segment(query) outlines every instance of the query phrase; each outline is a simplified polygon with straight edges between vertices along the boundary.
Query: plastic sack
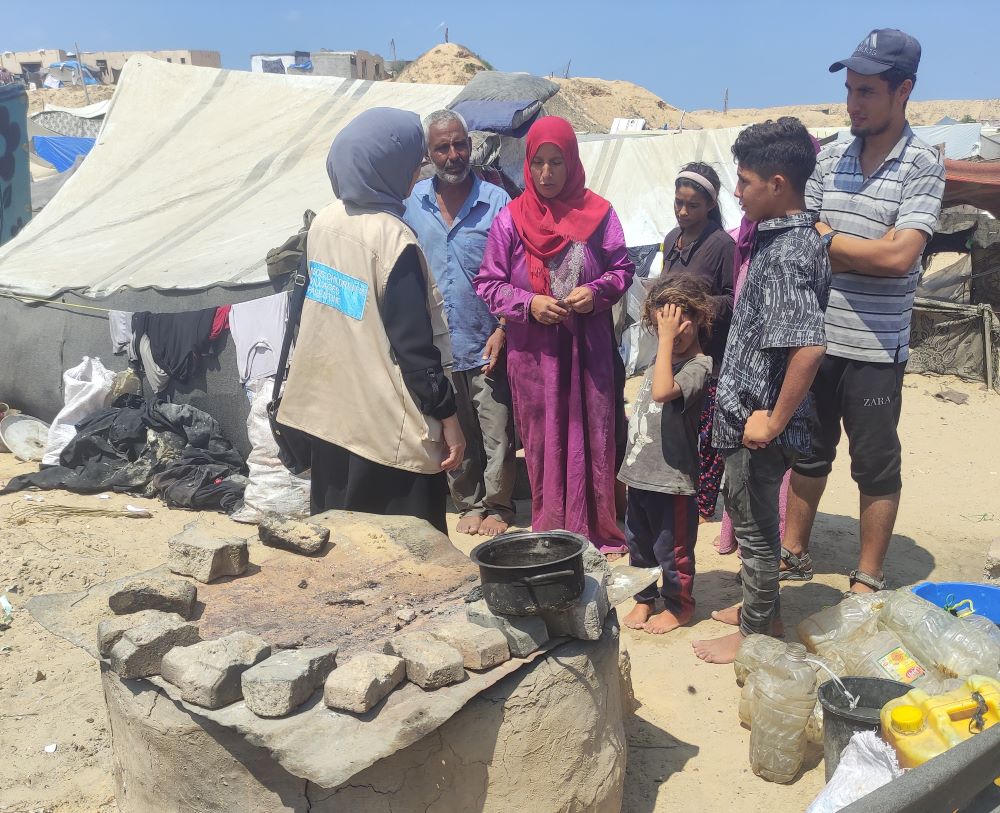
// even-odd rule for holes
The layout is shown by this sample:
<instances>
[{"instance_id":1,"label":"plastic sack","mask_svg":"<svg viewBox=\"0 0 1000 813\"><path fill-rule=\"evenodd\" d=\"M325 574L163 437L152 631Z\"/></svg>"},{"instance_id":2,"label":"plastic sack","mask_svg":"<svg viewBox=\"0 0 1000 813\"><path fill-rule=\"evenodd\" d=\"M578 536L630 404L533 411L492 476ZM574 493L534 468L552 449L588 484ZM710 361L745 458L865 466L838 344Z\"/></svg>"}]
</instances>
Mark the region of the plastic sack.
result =
<instances>
[{"instance_id":1,"label":"plastic sack","mask_svg":"<svg viewBox=\"0 0 1000 813\"><path fill-rule=\"evenodd\" d=\"M271 398L274 383L273 378L262 378L248 383L245 388L252 396L251 407L247 422L247 432L252 448L247 458L249 481L244 494L244 505L230 516L235 521L246 523L258 523L265 513L274 512L290 518L306 518L310 512L310 480L308 473L298 476L291 474L278 457L278 447L274 439L268 419L266 408Z\"/></svg>"},{"instance_id":2,"label":"plastic sack","mask_svg":"<svg viewBox=\"0 0 1000 813\"><path fill-rule=\"evenodd\" d=\"M807 809L805 813L834 813L865 796L903 774L903 770L899 767L894 750L871 731L863 731L854 735L842 753L839 764L829 782Z\"/></svg>"},{"instance_id":3,"label":"plastic sack","mask_svg":"<svg viewBox=\"0 0 1000 813\"><path fill-rule=\"evenodd\" d=\"M76 436L76 425L83 420L106 406L115 380L115 374L104 367L99 358L85 356L80 364L64 372L63 377L64 405L50 425L46 450L42 458L42 465L57 465L63 448Z\"/></svg>"}]
</instances>

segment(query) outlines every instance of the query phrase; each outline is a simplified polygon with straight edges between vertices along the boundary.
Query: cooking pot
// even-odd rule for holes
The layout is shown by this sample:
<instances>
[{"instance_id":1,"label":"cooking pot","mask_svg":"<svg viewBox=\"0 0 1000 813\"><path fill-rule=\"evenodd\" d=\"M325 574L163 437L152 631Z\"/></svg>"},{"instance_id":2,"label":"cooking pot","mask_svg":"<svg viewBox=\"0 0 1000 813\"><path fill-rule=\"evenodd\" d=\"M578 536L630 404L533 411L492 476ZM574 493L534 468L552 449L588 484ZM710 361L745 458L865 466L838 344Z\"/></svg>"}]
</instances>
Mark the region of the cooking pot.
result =
<instances>
[{"instance_id":1,"label":"cooking pot","mask_svg":"<svg viewBox=\"0 0 1000 813\"><path fill-rule=\"evenodd\" d=\"M584 586L583 552L591 543L580 535L564 531L516 532L499 535L473 549L469 557L479 566L483 596L490 610L499 614L523 616L538 615L544 611L564 609L574 603L582 594Z\"/></svg>"}]
</instances>

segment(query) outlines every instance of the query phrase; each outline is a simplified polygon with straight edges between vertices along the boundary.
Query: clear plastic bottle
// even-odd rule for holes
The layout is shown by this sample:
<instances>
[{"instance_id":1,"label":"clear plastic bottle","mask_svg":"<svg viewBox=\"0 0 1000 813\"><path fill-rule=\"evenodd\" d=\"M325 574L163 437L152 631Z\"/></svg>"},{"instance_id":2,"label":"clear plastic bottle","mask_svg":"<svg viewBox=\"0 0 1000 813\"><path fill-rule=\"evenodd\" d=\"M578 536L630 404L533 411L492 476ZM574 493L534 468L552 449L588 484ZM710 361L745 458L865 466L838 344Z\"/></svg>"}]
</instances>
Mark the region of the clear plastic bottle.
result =
<instances>
[{"instance_id":1,"label":"clear plastic bottle","mask_svg":"<svg viewBox=\"0 0 1000 813\"><path fill-rule=\"evenodd\" d=\"M942 678L964 678L974 674L996 677L1000 671L1000 636L989 621L979 616L958 618L907 590L898 590L887 598L885 606L879 618L879 627L896 633L917 659L926 666L938 672Z\"/></svg>"},{"instance_id":2,"label":"clear plastic bottle","mask_svg":"<svg viewBox=\"0 0 1000 813\"><path fill-rule=\"evenodd\" d=\"M880 630L869 637L855 642L852 651L846 659L846 673L853 676L888 679L904 683L914 688L919 688L931 694L935 694L941 690L942 682L937 673L919 661L908 649L901 638L895 632L888 630Z\"/></svg>"},{"instance_id":3,"label":"clear plastic bottle","mask_svg":"<svg viewBox=\"0 0 1000 813\"><path fill-rule=\"evenodd\" d=\"M764 664L756 671L751 713L750 762L754 773L769 781L788 783L794 779L801 767L806 747L806 726L814 710L816 698L816 674L813 666L806 661L807 653L805 647L799 644L789 644L785 653L772 662Z\"/></svg>"},{"instance_id":4,"label":"clear plastic bottle","mask_svg":"<svg viewBox=\"0 0 1000 813\"><path fill-rule=\"evenodd\" d=\"M844 599L838 604L824 609L804 619L796 628L799 638L810 652L819 652L822 646L835 642L847 642L874 631L886 594L881 592L870 594L854 594Z\"/></svg>"},{"instance_id":5,"label":"clear plastic bottle","mask_svg":"<svg viewBox=\"0 0 1000 813\"><path fill-rule=\"evenodd\" d=\"M772 661L785 651L787 646L783 641L767 635L753 634L747 637L740 646L734 662L734 668L738 685L743 687L748 676L759 668L763 663Z\"/></svg>"}]
</instances>

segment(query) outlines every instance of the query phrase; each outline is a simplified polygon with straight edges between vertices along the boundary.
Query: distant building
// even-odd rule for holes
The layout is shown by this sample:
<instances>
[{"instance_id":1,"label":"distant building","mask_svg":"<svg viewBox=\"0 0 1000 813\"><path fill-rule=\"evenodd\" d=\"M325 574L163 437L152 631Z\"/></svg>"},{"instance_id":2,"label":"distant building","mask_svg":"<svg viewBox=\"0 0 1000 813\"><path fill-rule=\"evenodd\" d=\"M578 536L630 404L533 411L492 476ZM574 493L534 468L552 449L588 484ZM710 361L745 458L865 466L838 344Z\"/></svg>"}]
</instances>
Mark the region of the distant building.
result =
<instances>
[{"instance_id":1,"label":"distant building","mask_svg":"<svg viewBox=\"0 0 1000 813\"><path fill-rule=\"evenodd\" d=\"M323 49L315 52L299 51L252 55L251 60L251 72L323 76L333 76L345 78L378 81L386 78L385 62L382 56L361 50L355 51L331 51Z\"/></svg>"},{"instance_id":2,"label":"distant building","mask_svg":"<svg viewBox=\"0 0 1000 813\"><path fill-rule=\"evenodd\" d=\"M221 68L221 57L219 52L202 50L163 50L159 51L113 51L83 52L81 62L97 74L103 83L116 83L126 61L132 56L143 55L173 63L217 68ZM20 75L44 73L49 65L75 59L75 53L59 49L42 49L35 51L0 53L0 65L11 73Z\"/></svg>"}]
</instances>

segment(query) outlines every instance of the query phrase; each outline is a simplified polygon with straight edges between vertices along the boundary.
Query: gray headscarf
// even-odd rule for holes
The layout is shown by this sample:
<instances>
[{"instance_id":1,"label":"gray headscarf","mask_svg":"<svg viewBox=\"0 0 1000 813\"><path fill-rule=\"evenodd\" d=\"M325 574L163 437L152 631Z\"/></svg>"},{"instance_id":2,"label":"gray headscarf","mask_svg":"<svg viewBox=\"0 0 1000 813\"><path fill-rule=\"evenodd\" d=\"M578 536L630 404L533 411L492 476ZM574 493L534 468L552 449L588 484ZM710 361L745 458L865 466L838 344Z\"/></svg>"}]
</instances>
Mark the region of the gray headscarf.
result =
<instances>
[{"instance_id":1,"label":"gray headscarf","mask_svg":"<svg viewBox=\"0 0 1000 813\"><path fill-rule=\"evenodd\" d=\"M408 194L413 177L425 154L425 144L422 125L416 113L392 108L372 108L360 114L337 134L328 153L327 168L335 195L346 204L368 211L382 211L401 218L405 210L403 200Z\"/></svg>"}]
</instances>

